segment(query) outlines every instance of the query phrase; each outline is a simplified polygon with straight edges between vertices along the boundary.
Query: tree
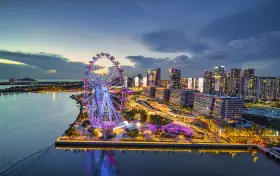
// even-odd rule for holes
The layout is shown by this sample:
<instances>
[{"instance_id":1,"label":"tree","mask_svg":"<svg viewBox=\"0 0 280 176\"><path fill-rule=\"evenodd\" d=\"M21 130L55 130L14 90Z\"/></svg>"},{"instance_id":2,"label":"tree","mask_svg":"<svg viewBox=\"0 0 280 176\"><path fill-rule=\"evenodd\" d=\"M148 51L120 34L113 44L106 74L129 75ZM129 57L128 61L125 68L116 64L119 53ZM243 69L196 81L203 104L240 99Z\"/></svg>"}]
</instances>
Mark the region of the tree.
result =
<instances>
[{"instance_id":1,"label":"tree","mask_svg":"<svg viewBox=\"0 0 280 176\"><path fill-rule=\"evenodd\" d=\"M85 120L82 124L83 127L85 127L89 125L90 125L90 121L89 120Z\"/></svg>"},{"instance_id":2,"label":"tree","mask_svg":"<svg viewBox=\"0 0 280 176\"><path fill-rule=\"evenodd\" d=\"M140 116L140 122L143 123L147 121L148 117L148 115L146 111L142 109L139 110Z\"/></svg>"},{"instance_id":3,"label":"tree","mask_svg":"<svg viewBox=\"0 0 280 176\"><path fill-rule=\"evenodd\" d=\"M76 130L74 126L72 126L67 130L65 131L65 135L70 136L78 136L79 134Z\"/></svg>"},{"instance_id":4,"label":"tree","mask_svg":"<svg viewBox=\"0 0 280 176\"><path fill-rule=\"evenodd\" d=\"M85 111L83 114L83 118L87 118L88 117L88 113Z\"/></svg>"},{"instance_id":5,"label":"tree","mask_svg":"<svg viewBox=\"0 0 280 176\"><path fill-rule=\"evenodd\" d=\"M135 113L132 109L131 111L122 111L123 116L126 120L131 121L134 119Z\"/></svg>"}]
</instances>

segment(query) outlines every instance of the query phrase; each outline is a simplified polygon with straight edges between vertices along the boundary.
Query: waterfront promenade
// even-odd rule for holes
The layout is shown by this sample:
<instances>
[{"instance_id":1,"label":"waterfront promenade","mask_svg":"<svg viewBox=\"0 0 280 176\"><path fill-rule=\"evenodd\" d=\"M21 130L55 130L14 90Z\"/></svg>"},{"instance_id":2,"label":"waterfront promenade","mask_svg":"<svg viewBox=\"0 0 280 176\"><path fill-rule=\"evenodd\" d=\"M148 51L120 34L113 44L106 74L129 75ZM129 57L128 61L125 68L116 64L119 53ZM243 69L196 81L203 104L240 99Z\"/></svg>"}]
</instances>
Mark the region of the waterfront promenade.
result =
<instances>
[{"instance_id":1,"label":"waterfront promenade","mask_svg":"<svg viewBox=\"0 0 280 176\"><path fill-rule=\"evenodd\" d=\"M172 142L155 142L135 141L122 141L98 140L100 141L94 140L69 140L62 140L64 139L60 137L55 142L56 146L81 147L133 147L154 148L220 148L237 149L258 148L258 146L254 144L239 144L219 143L192 143Z\"/></svg>"},{"instance_id":2,"label":"waterfront promenade","mask_svg":"<svg viewBox=\"0 0 280 176\"><path fill-rule=\"evenodd\" d=\"M128 149L137 150L153 150L153 149L157 150L162 151L166 149L171 150L180 150L187 151L191 149L248 149L257 149L263 152L273 158L278 160L280 159L280 155L272 150L263 146L255 144L244 144L222 143L192 143L170 142L153 142L131 141L111 141L107 140L101 141L69 140L61 140L59 136L55 143L57 149L82 149L87 150L91 148L98 150L100 149L107 150L130 150Z\"/></svg>"}]
</instances>

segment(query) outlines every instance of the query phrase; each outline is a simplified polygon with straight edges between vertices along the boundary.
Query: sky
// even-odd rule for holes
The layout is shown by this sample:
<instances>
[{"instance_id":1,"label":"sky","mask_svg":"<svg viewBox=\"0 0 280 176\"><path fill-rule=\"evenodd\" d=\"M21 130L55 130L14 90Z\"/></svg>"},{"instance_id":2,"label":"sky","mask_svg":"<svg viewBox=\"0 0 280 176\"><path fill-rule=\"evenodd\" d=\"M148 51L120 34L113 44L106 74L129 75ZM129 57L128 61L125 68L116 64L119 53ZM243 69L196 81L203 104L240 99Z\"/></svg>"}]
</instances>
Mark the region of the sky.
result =
<instances>
[{"instance_id":1,"label":"sky","mask_svg":"<svg viewBox=\"0 0 280 176\"><path fill-rule=\"evenodd\" d=\"M167 69L172 68L181 69L183 77L202 77L205 69L212 70L215 65L224 65L228 71L233 67L242 68L255 68L257 76L280 76L278 69L280 62L280 19L280 0L167 0L78 0L0 0L0 78L5 78L21 76L26 76L34 78L77 79L83 77L86 65L96 53L105 52L114 55L124 69L124 75L134 76L140 73L144 74L146 68L162 68L163 77L167 78ZM96 69L113 66L108 59L103 58L97 62Z\"/></svg>"}]
</instances>

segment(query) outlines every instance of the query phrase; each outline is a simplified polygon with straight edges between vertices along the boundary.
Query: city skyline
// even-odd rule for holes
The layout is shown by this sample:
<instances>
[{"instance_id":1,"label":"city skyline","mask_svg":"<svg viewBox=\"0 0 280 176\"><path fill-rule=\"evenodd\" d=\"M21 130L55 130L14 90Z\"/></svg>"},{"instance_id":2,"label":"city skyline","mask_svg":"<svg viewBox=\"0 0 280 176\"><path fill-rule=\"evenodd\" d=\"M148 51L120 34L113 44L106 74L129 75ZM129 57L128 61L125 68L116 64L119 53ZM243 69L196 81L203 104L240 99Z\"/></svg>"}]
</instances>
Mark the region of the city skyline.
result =
<instances>
[{"instance_id":1,"label":"city skyline","mask_svg":"<svg viewBox=\"0 0 280 176\"><path fill-rule=\"evenodd\" d=\"M278 19L279 13L278 9L279 1L230 1L226 2L217 0L210 3L193 1L174 1L170 2L162 1L108 1L104 2L90 1L84 1L84 3L62 1L31 1L23 3L19 1L7 2L9 1L0 1L0 17L1 21L0 36L0 63L1 77L26 76L41 78L81 78L84 65L95 53L103 51L111 53L117 57L125 71L124 75L131 76L136 73L145 74L145 69L162 68L162 77L167 79L169 67L181 70L182 77L202 77L204 69L210 69L214 66L222 64L229 68L255 68L257 76L280 76L277 67L279 63L280 54L278 49L280 38L280 24ZM103 59L100 63L101 67L109 63Z\"/></svg>"}]
</instances>

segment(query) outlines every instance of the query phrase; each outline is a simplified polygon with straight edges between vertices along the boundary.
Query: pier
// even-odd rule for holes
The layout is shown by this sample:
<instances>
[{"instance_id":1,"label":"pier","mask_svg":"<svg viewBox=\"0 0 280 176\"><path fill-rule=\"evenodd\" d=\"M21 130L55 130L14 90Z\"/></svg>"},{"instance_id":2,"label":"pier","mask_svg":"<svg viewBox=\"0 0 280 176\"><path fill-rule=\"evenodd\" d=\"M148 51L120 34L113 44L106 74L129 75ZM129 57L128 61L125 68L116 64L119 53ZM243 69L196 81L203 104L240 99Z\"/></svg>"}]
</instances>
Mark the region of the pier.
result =
<instances>
[{"instance_id":1,"label":"pier","mask_svg":"<svg viewBox=\"0 0 280 176\"><path fill-rule=\"evenodd\" d=\"M258 146L258 150L259 149L270 156L275 158L276 159L280 160L280 156L279 153L276 152L271 149L263 147L263 146L258 145L257 148Z\"/></svg>"}]
</instances>

